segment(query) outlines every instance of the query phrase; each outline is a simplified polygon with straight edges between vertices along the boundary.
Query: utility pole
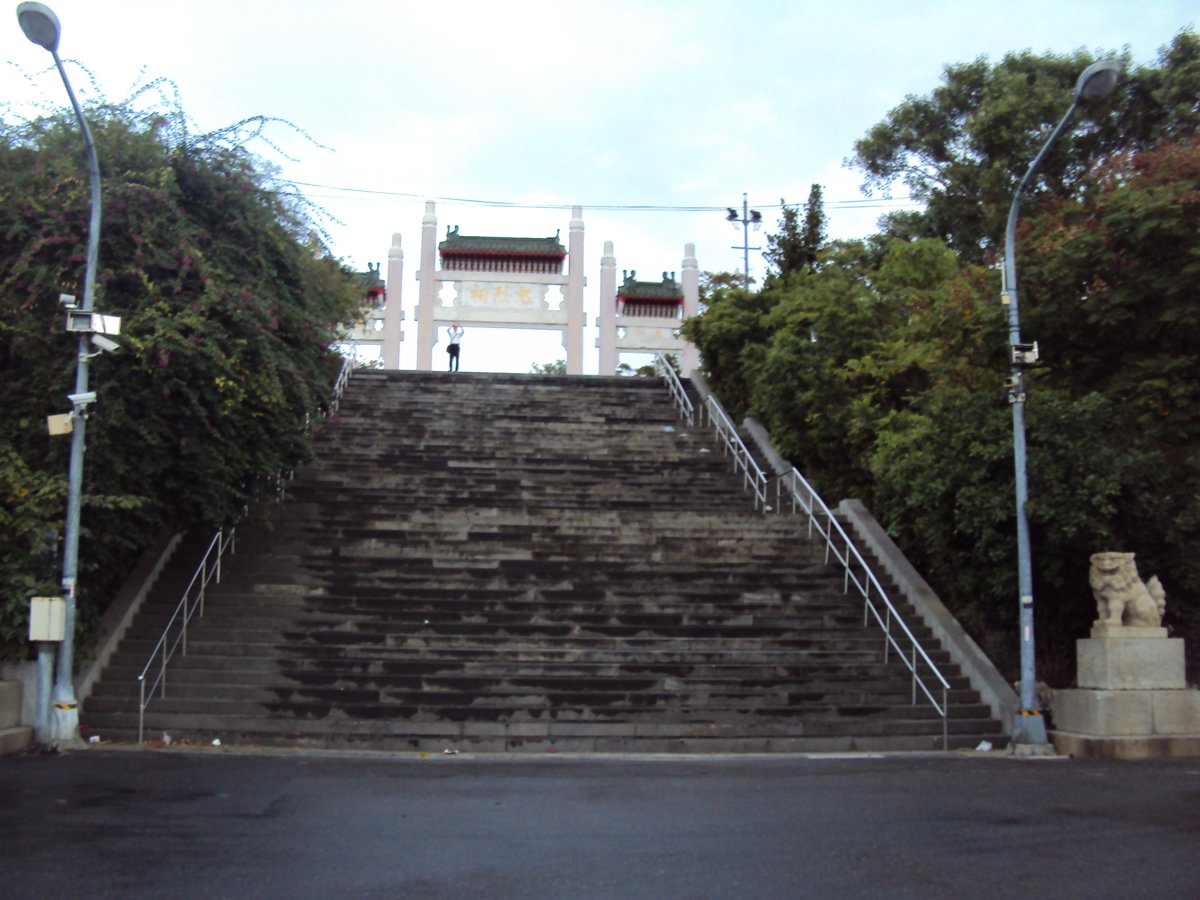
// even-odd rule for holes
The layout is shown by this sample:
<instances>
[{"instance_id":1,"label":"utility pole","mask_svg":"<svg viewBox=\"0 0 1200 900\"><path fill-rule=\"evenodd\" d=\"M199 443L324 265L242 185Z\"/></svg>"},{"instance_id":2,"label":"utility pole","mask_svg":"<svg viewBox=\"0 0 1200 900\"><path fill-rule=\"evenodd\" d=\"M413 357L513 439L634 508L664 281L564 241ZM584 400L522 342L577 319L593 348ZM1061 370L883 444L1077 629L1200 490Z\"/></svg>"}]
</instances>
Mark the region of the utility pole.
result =
<instances>
[{"instance_id":1,"label":"utility pole","mask_svg":"<svg viewBox=\"0 0 1200 900\"><path fill-rule=\"evenodd\" d=\"M743 230L743 245L731 247L742 250L744 263L743 272L743 280L744 288L748 291L750 286L749 265L749 250L761 251L762 247L750 247L748 235L751 225L756 232L761 229L762 215L760 211L748 209L747 196L744 192L743 197L742 211L740 215L735 208L729 206L727 220L736 228L740 222Z\"/></svg>"}]
</instances>

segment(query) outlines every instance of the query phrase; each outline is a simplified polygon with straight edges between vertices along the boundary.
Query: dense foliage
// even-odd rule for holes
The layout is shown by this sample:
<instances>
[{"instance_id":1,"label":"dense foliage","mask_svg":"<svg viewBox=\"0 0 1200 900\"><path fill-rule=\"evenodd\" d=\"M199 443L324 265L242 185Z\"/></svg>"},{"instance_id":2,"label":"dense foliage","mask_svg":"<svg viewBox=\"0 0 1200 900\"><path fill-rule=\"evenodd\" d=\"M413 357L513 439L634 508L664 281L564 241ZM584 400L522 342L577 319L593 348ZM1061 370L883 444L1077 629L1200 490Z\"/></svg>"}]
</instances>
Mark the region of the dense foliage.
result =
<instances>
[{"instance_id":1,"label":"dense foliage","mask_svg":"<svg viewBox=\"0 0 1200 900\"><path fill-rule=\"evenodd\" d=\"M794 272L811 271L815 268L820 250L826 239L826 217L823 206L823 192L819 183L811 186L809 198L804 205L802 222L800 212L781 198L781 216L778 233L767 235L768 246L763 255L771 267L768 279L785 279Z\"/></svg>"},{"instance_id":2,"label":"dense foliage","mask_svg":"<svg viewBox=\"0 0 1200 900\"><path fill-rule=\"evenodd\" d=\"M290 469L308 456L307 423L325 402L340 359L330 349L340 321L350 321L357 301L353 278L312 238L305 208L242 143L242 129L194 137L179 110L139 111L127 104L87 109L103 176L103 217L95 309L122 317L121 351L91 360L91 386L99 394L88 419L80 557L80 619L94 618L139 552L166 528L212 527L235 520L275 474ZM0 526L0 644L9 654L23 652L25 610L31 593L57 594L69 438L47 436L46 415L70 411L66 396L73 390L77 339L64 333L59 293L81 294L90 205L89 182L79 127L69 111L33 121L0 122L0 358L6 414L0 421L0 487L6 500Z\"/></svg>"},{"instance_id":3,"label":"dense foliage","mask_svg":"<svg viewBox=\"0 0 1200 900\"><path fill-rule=\"evenodd\" d=\"M887 193L899 181L913 198L926 204L923 212L895 214L885 226L890 233L942 238L964 258L978 263L1001 245L1008 208L1018 180L1043 143L1051 125L1065 112L1077 76L1093 58L1083 50L1070 55L1037 55L1027 51L1008 55L993 66L985 58L945 67L943 84L924 97L909 97L857 143L851 162L865 174L867 189ZM1195 133L1200 124L1196 100L1200 79L1200 35L1185 31L1160 53L1158 65L1129 66L1128 53L1122 57L1127 69L1123 87L1112 98L1091 107L1081 106L1074 123L1050 149L1027 196L1045 193L1060 196L1078 193L1093 166L1115 152L1142 150Z\"/></svg>"},{"instance_id":4,"label":"dense foliage","mask_svg":"<svg viewBox=\"0 0 1200 900\"><path fill-rule=\"evenodd\" d=\"M997 662L1015 676L1017 603L1011 412L1005 387L1008 339L995 262L1013 189L1047 133L1069 105L1074 77L1091 59L1022 56L947 68L946 84L927 98L910 98L859 144L857 161L872 187L903 179L927 210L883 220L884 232L867 241L826 244L813 267L749 293L725 283L708 292L706 312L684 326L701 351L708 379L731 412L763 420L781 449L830 501L856 495L868 504ZM1018 239L1023 338L1039 341L1044 361L1028 375L1028 465L1040 676L1062 686L1074 675L1074 639L1085 635L1095 610L1087 580L1088 556L1098 550L1134 551L1143 577L1158 573L1168 593L1168 625L1189 637L1200 630L1200 322L1200 38L1185 32L1162 54L1158 67L1138 67L1109 106L1092 110L1049 157L1045 175L1023 204ZM1190 647L1192 676L1200 650Z\"/></svg>"}]
</instances>

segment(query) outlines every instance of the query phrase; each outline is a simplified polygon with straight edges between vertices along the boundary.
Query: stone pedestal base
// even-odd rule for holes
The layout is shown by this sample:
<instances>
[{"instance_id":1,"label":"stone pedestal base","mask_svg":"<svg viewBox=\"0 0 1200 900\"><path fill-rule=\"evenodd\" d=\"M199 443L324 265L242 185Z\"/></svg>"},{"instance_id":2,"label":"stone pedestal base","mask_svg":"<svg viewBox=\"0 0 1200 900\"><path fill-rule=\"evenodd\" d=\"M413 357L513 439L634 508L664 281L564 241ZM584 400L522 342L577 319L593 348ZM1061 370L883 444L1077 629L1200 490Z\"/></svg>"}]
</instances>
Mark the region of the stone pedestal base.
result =
<instances>
[{"instance_id":1,"label":"stone pedestal base","mask_svg":"<svg viewBox=\"0 0 1200 900\"><path fill-rule=\"evenodd\" d=\"M1090 639L1077 641L1079 689L1055 691L1053 702L1054 729L1050 736L1059 754L1112 759L1200 756L1200 691L1187 689L1184 674L1184 641L1165 637L1165 630L1146 628L1119 628L1106 632L1097 625Z\"/></svg>"},{"instance_id":2,"label":"stone pedestal base","mask_svg":"<svg viewBox=\"0 0 1200 900\"><path fill-rule=\"evenodd\" d=\"M1174 689L1186 688L1183 639L1165 637L1165 629L1162 637L1144 636L1098 637L1094 628L1092 638L1077 640L1077 683L1080 688L1116 690ZM1160 629L1140 629L1124 628L1124 632L1160 631Z\"/></svg>"},{"instance_id":3,"label":"stone pedestal base","mask_svg":"<svg viewBox=\"0 0 1200 900\"><path fill-rule=\"evenodd\" d=\"M1083 758L1121 760L1164 758L1200 758L1200 736L1184 737L1156 737L1152 736L1109 738L1055 731L1050 734L1056 751L1059 755Z\"/></svg>"}]
</instances>

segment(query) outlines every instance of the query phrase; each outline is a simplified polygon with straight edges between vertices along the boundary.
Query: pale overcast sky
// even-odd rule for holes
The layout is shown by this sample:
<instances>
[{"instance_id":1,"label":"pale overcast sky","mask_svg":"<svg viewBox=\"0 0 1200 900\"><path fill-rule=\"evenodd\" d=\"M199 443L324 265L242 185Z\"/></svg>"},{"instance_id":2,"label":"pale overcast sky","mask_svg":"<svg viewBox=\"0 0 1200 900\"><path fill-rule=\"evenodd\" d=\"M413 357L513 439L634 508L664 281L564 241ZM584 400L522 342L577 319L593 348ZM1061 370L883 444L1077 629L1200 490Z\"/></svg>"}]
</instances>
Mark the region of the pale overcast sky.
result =
<instances>
[{"instance_id":1,"label":"pale overcast sky","mask_svg":"<svg viewBox=\"0 0 1200 900\"><path fill-rule=\"evenodd\" d=\"M286 119L309 133L325 150L276 125L268 134L294 161L257 146L294 181L332 214L333 252L358 269L386 261L393 231L404 236L406 329L401 365L411 366L421 217L426 199L436 201L440 236L456 224L466 234L567 237L571 204L584 206L588 320L595 323L602 244L613 240L617 265L651 281L680 268L685 243L695 243L701 270L741 270L743 233L730 227L723 212L640 210L619 207L741 207L743 192L773 231L782 199L802 203L813 183L823 184L831 238L870 234L882 208L863 201L858 174L842 166L856 140L906 97L936 88L945 64L1016 51L1131 51L1136 61L1151 61L1176 33L1200 19L1194 0L1013 0L1000 4L931 0L916 4L862 0L853 3L707 0L453 2L270 0L53 0L62 28L60 55L72 62L67 70L80 97L123 98L148 80L165 76L177 85L183 108L203 132L258 114ZM12 3L8 26L0 27L0 97L11 101L10 112L29 113L29 103L65 104L65 94L45 52L23 38ZM463 370L521 371L565 356L556 333L474 329L463 350ZM594 328L588 324L585 371L595 372ZM762 254L750 253L750 274L762 279ZM763 234L751 234L751 246L764 246ZM507 208L466 201L516 204Z\"/></svg>"}]
</instances>

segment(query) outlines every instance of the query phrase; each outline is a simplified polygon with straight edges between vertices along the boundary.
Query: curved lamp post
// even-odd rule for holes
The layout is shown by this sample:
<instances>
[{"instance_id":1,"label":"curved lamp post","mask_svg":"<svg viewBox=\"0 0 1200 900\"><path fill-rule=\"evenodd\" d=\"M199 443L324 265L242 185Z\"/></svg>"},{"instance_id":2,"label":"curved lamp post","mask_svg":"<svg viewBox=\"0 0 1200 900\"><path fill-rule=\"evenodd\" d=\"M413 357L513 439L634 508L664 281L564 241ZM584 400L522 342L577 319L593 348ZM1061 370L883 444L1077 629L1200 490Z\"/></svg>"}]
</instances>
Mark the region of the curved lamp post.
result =
<instances>
[{"instance_id":1,"label":"curved lamp post","mask_svg":"<svg viewBox=\"0 0 1200 900\"><path fill-rule=\"evenodd\" d=\"M70 396L73 406L72 440L69 468L67 520L65 529L62 583L65 605L64 637L58 655L50 721L50 733L55 744L61 745L77 742L79 718L73 680L73 653L80 514L87 405L95 399L88 391L89 333L80 333L75 392ZM88 314L93 308L93 302L101 219L101 185L98 159L91 133L58 54L58 44L61 31L58 17L43 3L25 2L17 6L17 16L21 29L29 40L50 52L64 84L85 142L90 168L91 207L83 298L81 311Z\"/></svg>"},{"instance_id":2,"label":"curved lamp post","mask_svg":"<svg viewBox=\"0 0 1200 900\"><path fill-rule=\"evenodd\" d=\"M1048 737L1036 694L1034 643L1033 596L1029 533L1026 512L1027 499L1025 434L1023 410L1025 399L1023 367L1037 361L1037 345L1021 343L1015 256L1015 232L1021 196L1049 148L1063 131L1079 105L1109 95L1120 76L1120 64L1114 60L1102 60L1089 65L1080 75L1075 85L1073 101L1036 156L1018 185L1011 204L1006 227L1004 273L1010 337L1011 373L1009 387L1013 418L1020 616L1020 706L1011 736L1016 744L1045 744Z\"/></svg>"}]
</instances>

